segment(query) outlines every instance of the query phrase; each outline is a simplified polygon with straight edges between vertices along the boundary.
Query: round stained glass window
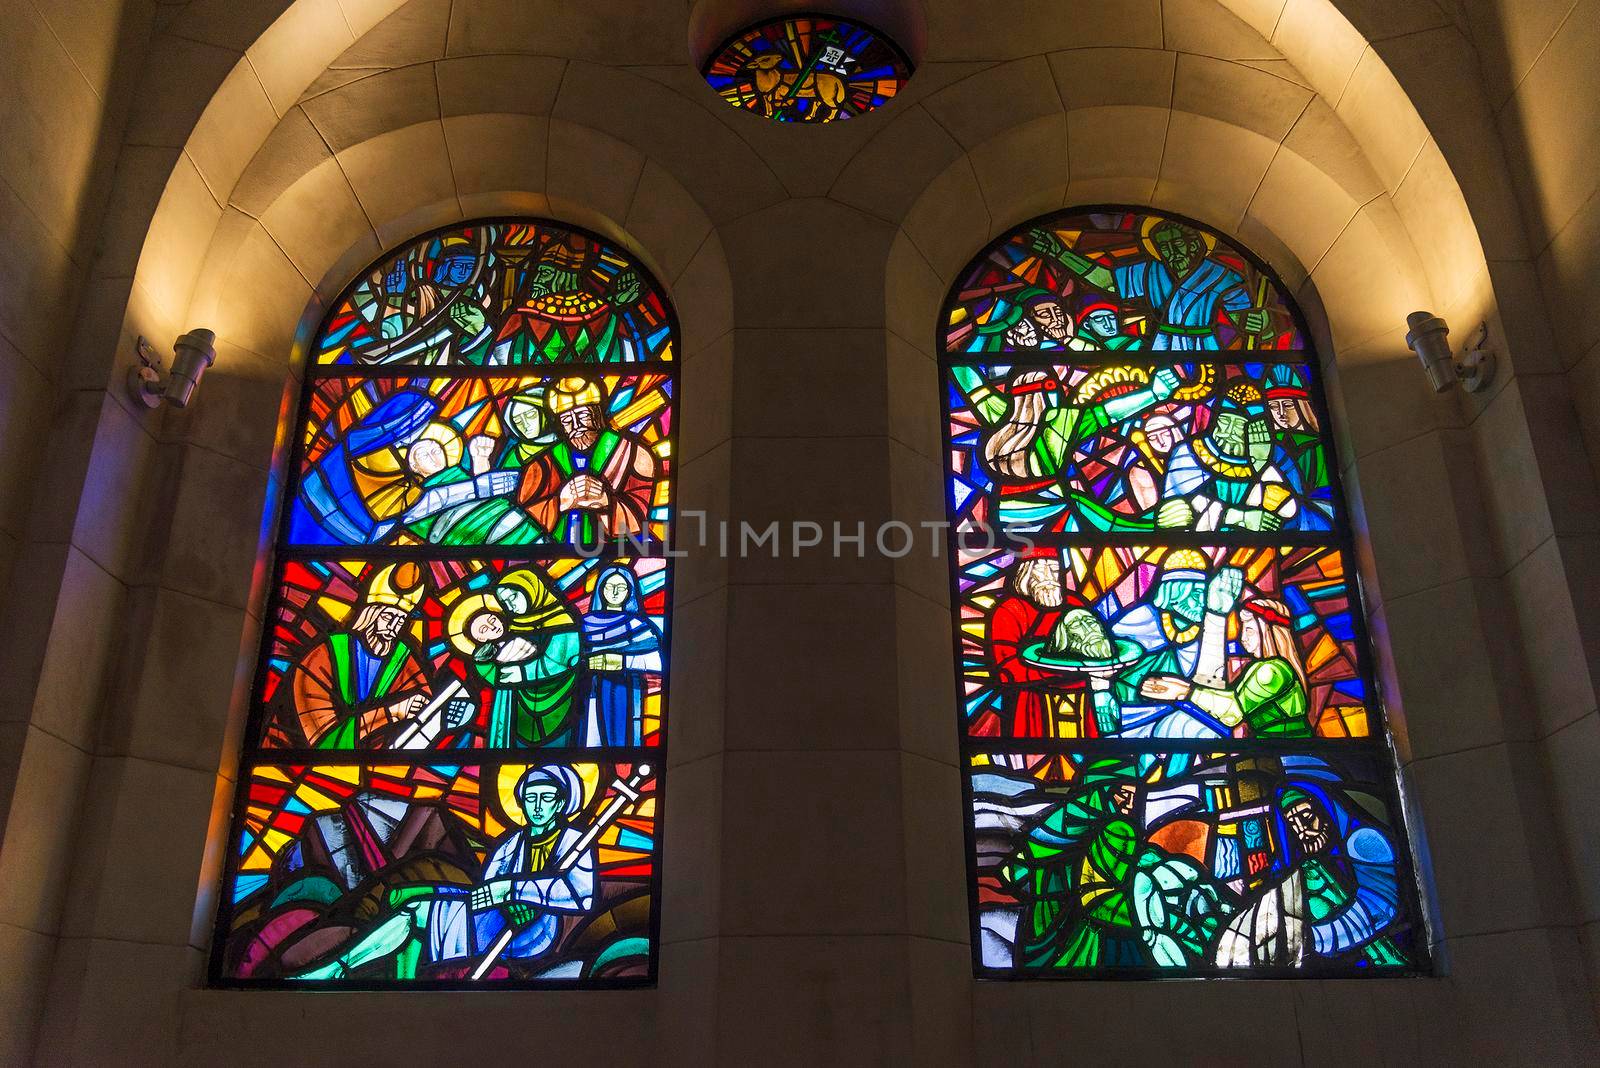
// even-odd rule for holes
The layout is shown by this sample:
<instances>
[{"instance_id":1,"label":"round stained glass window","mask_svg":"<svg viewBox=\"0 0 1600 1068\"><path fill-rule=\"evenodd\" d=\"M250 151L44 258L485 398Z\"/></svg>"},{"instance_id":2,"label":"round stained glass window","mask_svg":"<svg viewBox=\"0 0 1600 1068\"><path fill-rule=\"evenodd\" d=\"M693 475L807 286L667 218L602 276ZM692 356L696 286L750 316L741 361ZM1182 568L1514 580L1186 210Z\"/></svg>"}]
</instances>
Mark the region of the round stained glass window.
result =
<instances>
[{"instance_id":1,"label":"round stained glass window","mask_svg":"<svg viewBox=\"0 0 1600 1068\"><path fill-rule=\"evenodd\" d=\"M708 82L728 104L775 121L818 123L850 118L883 106L898 93L912 72L909 61L886 36L862 24L823 16L797 16L771 20L739 33L714 52L703 73Z\"/></svg>"}]
</instances>

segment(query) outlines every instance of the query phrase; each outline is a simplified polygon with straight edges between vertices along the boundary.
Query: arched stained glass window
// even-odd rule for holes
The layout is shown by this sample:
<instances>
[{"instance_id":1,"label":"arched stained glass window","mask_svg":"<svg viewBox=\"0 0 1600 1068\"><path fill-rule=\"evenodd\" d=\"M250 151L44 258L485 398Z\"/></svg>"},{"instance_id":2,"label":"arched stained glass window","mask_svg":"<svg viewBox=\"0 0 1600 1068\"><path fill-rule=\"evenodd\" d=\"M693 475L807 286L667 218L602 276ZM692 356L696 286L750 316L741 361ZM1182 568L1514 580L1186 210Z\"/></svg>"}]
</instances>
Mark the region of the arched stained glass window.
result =
<instances>
[{"instance_id":1,"label":"arched stained glass window","mask_svg":"<svg viewBox=\"0 0 1600 1068\"><path fill-rule=\"evenodd\" d=\"M1192 222L1135 209L1096 208L1041 217L988 246L958 277L939 324L946 434L975 967L990 978L1237 974L1392 975L1421 968L1427 951L1392 755L1374 683L1344 507L1316 367L1299 315L1264 266L1229 241Z\"/></svg>"},{"instance_id":2,"label":"arched stained glass window","mask_svg":"<svg viewBox=\"0 0 1600 1068\"><path fill-rule=\"evenodd\" d=\"M213 981L230 985L632 985L653 979L671 562L662 549L671 524L677 324L652 275L620 248L574 228L541 221L484 221L425 236L373 263L335 303L314 341L294 439L213 953Z\"/></svg>"}]
</instances>

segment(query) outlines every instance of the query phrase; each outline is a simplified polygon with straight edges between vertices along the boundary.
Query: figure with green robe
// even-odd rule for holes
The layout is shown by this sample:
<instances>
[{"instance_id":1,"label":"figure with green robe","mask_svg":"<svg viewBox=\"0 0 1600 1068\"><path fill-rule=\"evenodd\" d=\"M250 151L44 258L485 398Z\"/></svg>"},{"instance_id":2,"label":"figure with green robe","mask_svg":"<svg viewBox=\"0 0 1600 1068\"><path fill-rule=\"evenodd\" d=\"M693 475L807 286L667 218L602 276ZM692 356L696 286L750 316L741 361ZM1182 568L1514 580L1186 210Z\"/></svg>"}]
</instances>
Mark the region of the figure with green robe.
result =
<instances>
[{"instance_id":1,"label":"figure with green robe","mask_svg":"<svg viewBox=\"0 0 1600 1068\"><path fill-rule=\"evenodd\" d=\"M619 327L620 312L638 300L643 286L634 270L625 267L611 279L604 293L593 292L590 287L600 253L599 243L574 233L545 245L486 357L489 364L514 366L536 363L567 362L619 362L630 358Z\"/></svg>"},{"instance_id":2,"label":"figure with green robe","mask_svg":"<svg viewBox=\"0 0 1600 1068\"><path fill-rule=\"evenodd\" d=\"M1299 512L1299 472L1291 466L1288 473L1280 468L1260 390L1246 382L1231 388L1216 406L1214 419L1207 433L1181 441L1170 453L1162 496L1167 500L1157 521L1158 527L1199 531L1241 530L1271 532L1293 525Z\"/></svg>"},{"instance_id":3,"label":"figure with green robe","mask_svg":"<svg viewBox=\"0 0 1600 1068\"><path fill-rule=\"evenodd\" d=\"M525 566L503 574L492 592L493 607L486 618L473 616L463 621L470 627L469 640L474 643L473 668L492 689L487 745L494 748L571 745L575 734L574 711L581 640L576 615L538 572Z\"/></svg>"},{"instance_id":4,"label":"figure with green robe","mask_svg":"<svg viewBox=\"0 0 1600 1068\"><path fill-rule=\"evenodd\" d=\"M1297 493L1309 503L1286 523L1286 529L1328 530L1331 525L1331 491L1326 452L1321 443L1320 426L1307 388L1293 367L1281 364L1272 366L1267 376L1264 399L1275 442L1274 465L1288 475Z\"/></svg>"},{"instance_id":5,"label":"figure with green robe","mask_svg":"<svg viewBox=\"0 0 1600 1068\"><path fill-rule=\"evenodd\" d=\"M1006 871L1024 905L1016 934L1017 963L1030 968L1181 966L1198 963L1230 907L1214 880L1188 857L1172 855L1148 842L1137 815L1141 782L1133 763L1117 756L1086 763L1065 802L1049 810L1031 826Z\"/></svg>"},{"instance_id":6,"label":"figure with green robe","mask_svg":"<svg viewBox=\"0 0 1600 1068\"><path fill-rule=\"evenodd\" d=\"M545 392L545 406L557 430L553 443L532 457L524 466L517 500L541 527L566 544L585 546L610 539L649 534L660 468L650 444L629 430L612 424L605 380L573 376L556 380Z\"/></svg>"},{"instance_id":7,"label":"figure with green robe","mask_svg":"<svg viewBox=\"0 0 1600 1068\"><path fill-rule=\"evenodd\" d=\"M991 387L977 368L955 367L951 371L958 387L967 395L973 411L988 431L982 446L983 462L995 484L998 497L997 514L1002 524L1037 529L1063 529L1069 508L1097 529L1110 529L1114 522L1109 510L1080 488L1067 485L1076 452L1096 435L1119 422L1135 418L1166 400L1180 387L1173 369L1161 367L1150 376L1149 384L1105 399L1083 395L1069 402L1063 398L1060 386L1050 371L1034 369L1017 373L1002 392Z\"/></svg>"},{"instance_id":8,"label":"figure with green robe","mask_svg":"<svg viewBox=\"0 0 1600 1068\"><path fill-rule=\"evenodd\" d=\"M380 746L395 733L394 726L410 721L425 708L434 692L416 652L405 636L405 627L422 593L421 570L413 563L403 563L382 568L372 578L349 626L334 630L302 655L288 672L278 692L292 709L292 716L281 716L279 721L299 728L293 744L318 749L347 750ZM457 697L445 709L444 722L449 729L460 728L472 714L471 702Z\"/></svg>"}]
</instances>

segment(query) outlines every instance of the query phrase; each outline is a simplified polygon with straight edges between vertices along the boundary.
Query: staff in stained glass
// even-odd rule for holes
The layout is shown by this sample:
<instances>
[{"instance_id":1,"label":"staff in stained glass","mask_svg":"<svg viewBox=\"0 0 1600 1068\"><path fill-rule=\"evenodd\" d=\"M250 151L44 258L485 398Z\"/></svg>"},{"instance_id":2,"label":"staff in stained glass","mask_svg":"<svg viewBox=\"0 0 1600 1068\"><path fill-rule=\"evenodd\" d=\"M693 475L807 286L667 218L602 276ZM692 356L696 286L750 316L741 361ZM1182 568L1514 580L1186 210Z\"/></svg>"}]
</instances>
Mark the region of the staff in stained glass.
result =
<instances>
[{"instance_id":1,"label":"staff in stained glass","mask_svg":"<svg viewBox=\"0 0 1600 1068\"><path fill-rule=\"evenodd\" d=\"M654 980L659 771L638 758L664 756L667 616L672 567L662 548L671 532L677 328L664 296L639 261L595 235L539 220L486 220L423 236L383 256L336 299L315 341L292 463L211 967L217 982L247 985L639 985ZM507 763L537 748L539 765Z\"/></svg>"},{"instance_id":2,"label":"staff in stained glass","mask_svg":"<svg viewBox=\"0 0 1600 1068\"><path fill-rule=\"evenodd\" d=\"M1222 974L1247 969L1338 975L1395 974L1427 958L1388 750L1361 635L1361 611L1315 370L1293 307L1257 260L1202 226L1155 212L1110 207L1045 216L1001 236L959 273L940 321L963 741L971 809L974 962L984 976Z\"/></svg>"},{"instance_id":3,"label":"staff in stained glass","mask_svg":"<svg viewBox=\"0 0 1600 1068\"><path fill-rule=\"evenodd\" d=\"M421 593L421 573L416 564L402 563L383 568L373 576L350 627L335 630L307 650L286 675L281 691L291 701L301 745L323 749L379 748L404 725L414 722L428 705L433 689L414 648L402 633ZM472 705L463 698L453 698L444 712L445 724L459 728L470 714Z\"/></svg>"},{"instance_id":4,"label":"staff in stained glass","mask_svg":"<svg viewBox=\"0 0 1600 1068\"><path fill-rule=\"evenodd\" d=\"M998 856L988 846L979 878L985 891L980 920L980 960L997 970L1222 970L1257 967L1301 967L1319 959L1357 968L1392 968L1407 964L1409 932L1403 920L1400 862L1385 810L1350 771L1311 757L1233 757L1212 753L1188 759L1175 773L1170 755L1073 755L1065 760L1065 781L1046 781L981 762L973 767L976 835L986 846L997 839L1013 845ZM1005 829L1014 820L1024 825L1016 834Z\"/></svg>"}]
</instances>

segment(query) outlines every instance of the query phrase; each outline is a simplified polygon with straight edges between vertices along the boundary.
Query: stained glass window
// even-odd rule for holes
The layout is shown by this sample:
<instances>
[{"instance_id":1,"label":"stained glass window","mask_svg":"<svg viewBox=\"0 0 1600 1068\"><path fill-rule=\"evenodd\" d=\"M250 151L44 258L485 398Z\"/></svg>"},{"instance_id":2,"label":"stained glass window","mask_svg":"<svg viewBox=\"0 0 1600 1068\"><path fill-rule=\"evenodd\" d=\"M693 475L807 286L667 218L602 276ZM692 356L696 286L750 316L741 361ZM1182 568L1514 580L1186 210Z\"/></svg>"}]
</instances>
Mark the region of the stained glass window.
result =
<instances>
[{"instance_id":1,"label":"stained glass window","mask_svg":"<svg viewBox=\"0 0 1600 1068\"><path fill-rule=\"evenodd\" d=\"M422 237L374 264L336 301L316 337L298 416L212 957L213 980L223 985L402 986L614 986L651 982L655 969L671 564L663 549L672 521L677 328L666 299L648 272L622 249L573 228L540 221L483 221Z\"/></svg>"},{"instance_id":2,"label":"stained glass window","mask_svg":"<svg viewBox=\"0 0 1600 1068\"><path fill-rule=\"evenodd\" d=\"M958 277L940 323L952 566L975 968L982 977L1399 974L1421 969L1427 953L1391 747L1374 683L1347 523L1315 360L1297 313L1265 267L1227 240L1190 221L1134 209L1101 208L1041 217L988 246Z\"/></svg>"},{"instance_id":3,"label":"stained glass window","mask_svg":"<svg viewBox=\"0 0 1600 1068\"><path fill-rule=\"evenodd\" d=\"M775 121L820 123L851 118L885 105L898 93L912 71L908 60L886 36L859 23L823 16L798 16L777 19L754 26L730 39L712 54L703 73L710 86L729 104Z\"/></svg>"}]
</instances>

